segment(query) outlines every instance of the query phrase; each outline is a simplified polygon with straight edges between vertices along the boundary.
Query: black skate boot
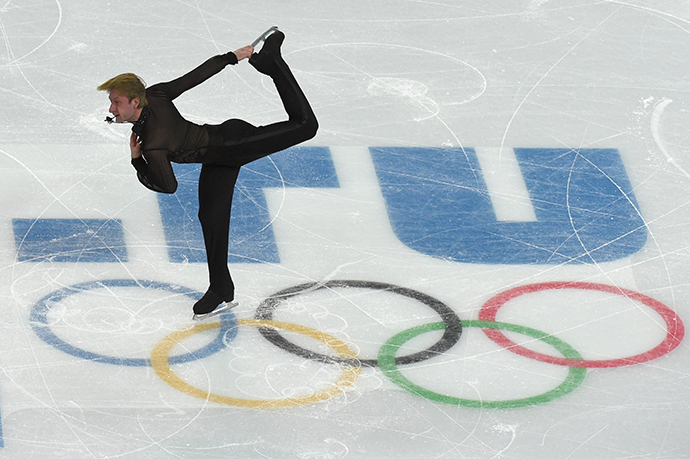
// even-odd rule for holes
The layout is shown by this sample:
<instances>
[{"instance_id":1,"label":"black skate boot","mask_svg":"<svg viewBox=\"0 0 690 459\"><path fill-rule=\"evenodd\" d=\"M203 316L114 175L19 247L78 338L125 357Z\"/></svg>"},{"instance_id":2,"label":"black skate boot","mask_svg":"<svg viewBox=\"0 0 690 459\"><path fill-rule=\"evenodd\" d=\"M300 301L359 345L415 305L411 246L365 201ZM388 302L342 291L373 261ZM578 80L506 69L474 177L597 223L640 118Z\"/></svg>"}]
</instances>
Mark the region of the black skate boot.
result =
<instances>
[{"instance_id":1,"label":"black skate boot","mask_svg":"<svg viewBox=\"0 0 690 459\"><path fill-rule=\"evenodd\" d=\"M280 30L275 29L265 40L261 50L259 53L254 53L248 62L259 71L259 72L269 76L277 70L276 60L281 59L280 49L285 36Z\"/></svg>"},{"instance_id":2,"label":"black skate boot","mask_svg":"<svg viewBox=\"0 0 690 459\"><path fill-rule=\"evenodd\" d=\"M238 303L232 302L232 298L225 299L219 295L209 290L208 290L201 299L197 301L193 307L193 320L202 320L219 314L222 312L237 306Z\"/></svg>"}]
</instances>

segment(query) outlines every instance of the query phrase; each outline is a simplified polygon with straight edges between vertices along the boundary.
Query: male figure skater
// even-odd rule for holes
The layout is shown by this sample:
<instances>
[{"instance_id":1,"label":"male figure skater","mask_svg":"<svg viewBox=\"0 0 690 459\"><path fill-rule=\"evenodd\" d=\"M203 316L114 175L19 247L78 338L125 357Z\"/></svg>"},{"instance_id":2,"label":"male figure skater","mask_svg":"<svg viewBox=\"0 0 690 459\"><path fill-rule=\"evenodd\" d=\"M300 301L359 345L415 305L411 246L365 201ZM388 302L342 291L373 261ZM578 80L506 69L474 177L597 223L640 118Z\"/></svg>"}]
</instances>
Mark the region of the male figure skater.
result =
<instances>
[{"instance_id":1,"label":"male figure skater","mask_svg":"<svg viewBox=\"0 0 690 459\"><path fill-rule=\"evenodd\" d=\"M203 296L193 307L194 319L202 319L234 306L234 286L227 263L230 212L234 187L241 166L260 158L295 145L314 137L318 128L317 120L308 102L280 52L285 35L274 27L267 31L252 44L225 54L212 57L190 72L172 81L156 84L147 88L139 77L130 73L117 76L100 85L97 89L108 91L111 103L109 111L113 116L105 121L133 124L130 140L131 160L140 182L154 192L174 193L178 185L170 163L202 163L198 186L199 198L199 219L202 227L208 263L210 286ZM231 119L219 125L197 125L184 119L173 104L175 98L221 71L228 64L233 65L246 58L256 70L272 78L289 120L258 127L238 119ZM254 46L263 39L264 43L259 53L254 53Z\"/></svg>"}]
</instances>

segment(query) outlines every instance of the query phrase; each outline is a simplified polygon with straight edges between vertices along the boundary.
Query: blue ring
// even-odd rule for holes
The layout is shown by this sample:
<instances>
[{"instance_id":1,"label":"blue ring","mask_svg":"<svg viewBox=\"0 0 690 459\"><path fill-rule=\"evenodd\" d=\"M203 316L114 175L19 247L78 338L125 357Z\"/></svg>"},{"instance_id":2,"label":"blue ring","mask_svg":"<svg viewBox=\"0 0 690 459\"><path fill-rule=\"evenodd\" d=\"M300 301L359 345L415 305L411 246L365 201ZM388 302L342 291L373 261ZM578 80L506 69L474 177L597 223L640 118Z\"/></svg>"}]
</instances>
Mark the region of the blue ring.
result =
<instances>
[{"instance_id":1,"label":"blue ring","mask_svg":"<svg viewBox=\"0 0 690 459\"><path fill-rule=\"evenodd\" d=\"M30 316L30 324L37 336L50 345L68 354L84 359L113 365L132 366L152 366L149 358L125 358L108 356L81 349L66 342L53 333L47 320L47 315L53 304L58 302L71 295L94 289L108 287L137 287L158 289L186 295L195 300L201 299L201 293L182 286L153 281L126 279L108 279L76 284L55 291L44 297L33 306ZM169 357L169 364L177 364L189 362L205 358L222 350L236 337L238 328L237 321L233 311L229 310L219 315L221 325L218 335L210 344L189 353Z\"/></svg>"}]
</instances>

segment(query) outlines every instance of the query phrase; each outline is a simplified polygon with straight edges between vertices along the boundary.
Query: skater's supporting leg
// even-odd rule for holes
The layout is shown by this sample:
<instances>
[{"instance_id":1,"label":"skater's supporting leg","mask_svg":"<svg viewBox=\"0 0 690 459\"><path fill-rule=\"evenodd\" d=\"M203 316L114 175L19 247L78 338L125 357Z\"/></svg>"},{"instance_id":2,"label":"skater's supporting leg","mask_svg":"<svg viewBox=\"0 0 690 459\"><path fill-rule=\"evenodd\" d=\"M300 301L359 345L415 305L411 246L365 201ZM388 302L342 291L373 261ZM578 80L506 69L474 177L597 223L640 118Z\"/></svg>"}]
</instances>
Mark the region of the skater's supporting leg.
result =
<instances>
[{"instance_id":1,"label":"skater's supporting leg","mask_svg":"<svg viewBox=\"0 0 690 459\"><path fill-rule=\"evenodd\" d=\"M229 224L234 187L240 168L215 165L203 164L199 179L199 211L198 216L202 227L208 263L210 285L207 293L208 297L204 303L195 308L195 314L210 312L222 301L229 302L234 298L234 286L227 264ZM205 309L213 305L209 311L196 310L200 308Z\"/></svg>"}]
</instances>

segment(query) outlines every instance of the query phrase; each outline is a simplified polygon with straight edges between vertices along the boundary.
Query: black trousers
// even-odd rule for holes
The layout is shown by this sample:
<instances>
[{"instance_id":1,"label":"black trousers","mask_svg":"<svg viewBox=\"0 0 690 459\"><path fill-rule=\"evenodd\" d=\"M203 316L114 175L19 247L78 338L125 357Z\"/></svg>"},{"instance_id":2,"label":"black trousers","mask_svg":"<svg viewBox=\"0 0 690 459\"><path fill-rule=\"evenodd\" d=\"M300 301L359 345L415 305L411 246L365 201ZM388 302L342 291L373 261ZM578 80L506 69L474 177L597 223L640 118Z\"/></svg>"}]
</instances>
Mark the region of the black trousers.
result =
<instances>
[{"instance_id":1,"label":"black trousers","mask_svg":"<svg viewBox=\"0 0 690 459\"><path fill-rule=\"evenodd\" d=\"M295 145L314 137L318 128L318 122L306 98L289 68L282 58L278 56L275 59L275 68L270 75L274 83L288 116L288 120L258 127L239 119L231 119L219 125L207 125L210 139L208 148L203 158L198 188L199 196L199 211L198 216L202 227L208 263L210 290L228 301L234 299L234 285L227 265L229 229L232 200L236 179L242 166L253 161Z\"/></svg>"}]
</instances>

